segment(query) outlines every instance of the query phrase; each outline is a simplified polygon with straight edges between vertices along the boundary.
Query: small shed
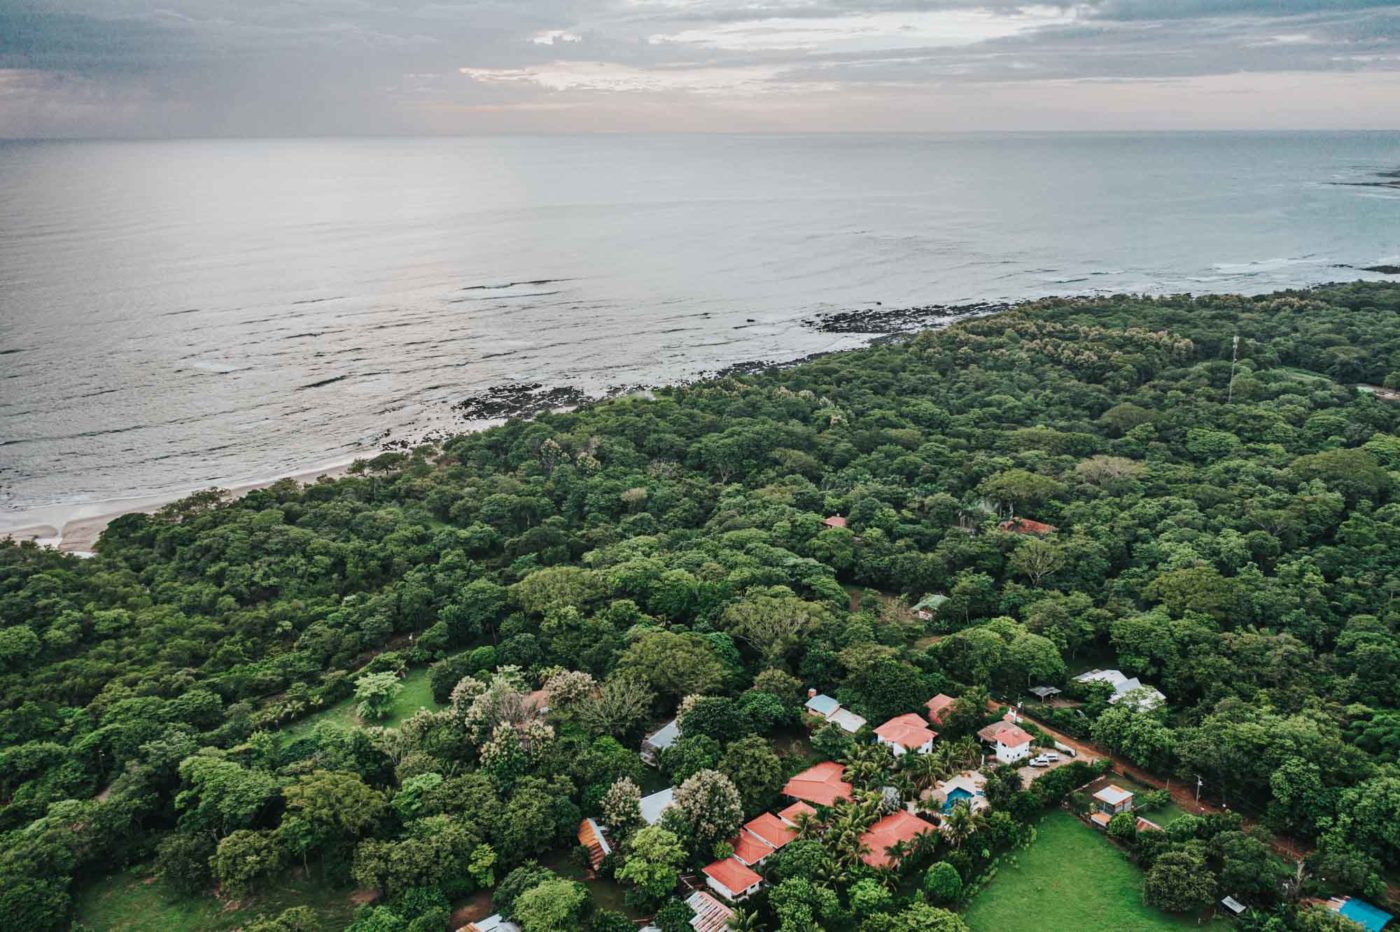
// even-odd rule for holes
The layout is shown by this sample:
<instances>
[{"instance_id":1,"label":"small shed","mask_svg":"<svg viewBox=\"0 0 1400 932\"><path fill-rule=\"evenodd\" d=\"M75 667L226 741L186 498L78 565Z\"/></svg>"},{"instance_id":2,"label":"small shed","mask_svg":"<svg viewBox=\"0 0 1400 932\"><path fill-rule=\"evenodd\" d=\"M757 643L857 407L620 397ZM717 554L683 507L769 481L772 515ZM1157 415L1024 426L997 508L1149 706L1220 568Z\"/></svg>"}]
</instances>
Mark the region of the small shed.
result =
<instances>
[{"instance_id":1,"label":"small shed","mask_svg":"<svg viewBox=\"0 0 1400 932\"><path fill-rule=\"evenodd\" d=\"M1036 686L1029 688L1028 692L1043 701L1045 701L1060 694L1061 690L1052 686Z\"/></svg>"},{"instance_id":2,"label":"small shed","mask_svg":"<svg viewBox=\"0 0 1400 932\"><path fill-rule=\"evenodd\" d=\"M1103 787L1092 795L1098 810L1110 815L1132 810L1134 794L1114 784Z\"/></svg>"},{"instance_id":3,"label":"small shed","mask_svg":"<svg viewBox=\"0 0 1400 932\"><path fill-rule=\"evenodd\" d=\"M932 620L941 606L948 601L949 596L938 593L926 595L911 608L917 618L926 621Z\"/></svg>"},{"instance_id":4,"label":"small shed","mask_svg":"<svg viewBox=\"0 0 1400 932\"><path fill-rule=\"evenodd\" d=\"M1241 917L1248 911L1248 907L1233 897L1227 895L1220 900L1220 906L1231 915L1237 918Z\"/></svg>"}]
</instances>

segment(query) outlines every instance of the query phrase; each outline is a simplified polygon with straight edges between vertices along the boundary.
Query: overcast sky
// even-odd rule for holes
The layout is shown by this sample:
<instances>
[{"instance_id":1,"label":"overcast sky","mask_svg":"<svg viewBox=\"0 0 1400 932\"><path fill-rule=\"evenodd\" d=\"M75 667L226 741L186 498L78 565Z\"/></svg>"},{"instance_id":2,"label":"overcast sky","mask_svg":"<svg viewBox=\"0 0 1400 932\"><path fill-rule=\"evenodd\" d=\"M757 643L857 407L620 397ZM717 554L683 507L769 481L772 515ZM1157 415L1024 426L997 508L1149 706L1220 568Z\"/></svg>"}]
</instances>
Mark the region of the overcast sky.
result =
<instances>
[{"instance_id":1,"label":"overcast sky","mask_svg":"<svg viewBox=\"0 0 1400 932\"><path fill-rule=\"evenodd\" d=\"M1198 128L1400 128L1400 0L1094 0L1064 5L981 0L196 0L0 0L0 136L271 135L623 130L712 131Z\"/></svg>"}]
</instances>

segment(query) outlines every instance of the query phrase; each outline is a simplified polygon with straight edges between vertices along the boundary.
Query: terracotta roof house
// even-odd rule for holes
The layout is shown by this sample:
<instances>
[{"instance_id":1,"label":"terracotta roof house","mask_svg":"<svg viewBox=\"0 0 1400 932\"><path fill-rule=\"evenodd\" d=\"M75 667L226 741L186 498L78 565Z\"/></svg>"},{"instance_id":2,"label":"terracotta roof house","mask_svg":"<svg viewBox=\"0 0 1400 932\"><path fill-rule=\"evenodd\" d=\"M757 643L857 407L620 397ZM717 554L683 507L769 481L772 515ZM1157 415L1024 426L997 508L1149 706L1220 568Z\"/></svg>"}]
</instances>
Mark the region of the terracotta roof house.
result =
<instances>
[{"instance_id":1,"label":"terracotta roof house","mask_svg":"<svg viewBox=\"0 0 1400 932\"><path fill-rule=\"evenodd\" d=\"M1013 518L998 525L1001 530L1013 533L1037 535L1048 535L1058 530L1056 526L1025 518Z\"/></svg>"},{"instance_id":2,"label":"terracotta roof house","mask_svg":"<svg viewBox=\"0 0 1400 932\"><path fill-rule=\"evenodd\" d=\"M1013 764L1029 756L1032 748L1032 737L1017 725L1007 721L1000 721L987 726L977 732L978 737L983 741L992 745L997 760L1005 764Z\"/></svg>"},{"instance_id":3,"label":"terracotta roof house","mask_svg":"<svg viewBox=\"0 0 1400 932\"><path fill-rule=\"evenodd\" d=\"M730 842L734 850L734 857L746 866L752 867L760 863L770 855L783 847L796 836L795 830L776 816L769 813L764 813L742 826L739 832Z\"/></svg>"},{"instance_id":4,"label":"terracotta roof house","mask_svg":"<svg viewBox=\"0 0 1400 932\"><path fill-rule=\"evenodd\" d=\"M824 762L815 765L791 778L783 788L783 794L793 799L806 801L815 805L832 806L837 799L849 799L853 786L843 779L844 768L840 764L833 762Z\"/></svg>"},{"instance_id":5,"label":"terracotta roof house","mask_svg":"<svg viewBox=\"0 0 1400 932\"><path fill-rule=\"evenodd\" d=\"M953 697L940 693L932 698L925 704L928 711L927 716L930 722L936 725L941 724L943 716L948 709L953 706L957 699Z\"/></svg>"},{"instance_id":6,"label":"terracotta roof house","mask_svg":"<svg viewBox=\"0 0 1400 932\"><path fill-rule=\"evenodd\" d=\"M1089 814L1090 822L1096 827L1102 829L1106 829L1109 823L1111 818L1108 814L1101 811L1095 811Z\"/></svg>"},{"instance_id":7,"label":"terracotta roof house","mask_svg":"<svg viewBox=\"0 0 1400 932\"><path fill-rule=\"evenodd\" d=\"M877 743L890 747L893 754L897 757L907 753L925 754L931 751L937 734L928 728L923 717L910 713L893 718L874 729Z\"/></svg>"},{"instance_id":8,"label":"terracotta roof house","mask_svg":"<svg viewBox=\"0 0 1400 932\"><path fill-rule=\"evenodd\" d=\"M731 901L741 901L759 889L762 884L762 877L732 857L713 862L705 866L702 870L706 877L708 885L722 896Z\"/></svg>"},{"instance_id":9,"label":"terracotta roof house","mask_svg":"<svg viewBox=\"0 0 1400 932\"><path fill-rule=\"evenodd\" d=\"M694 913L690 921L691 927L698 932L721 932L726 929L730 918L734 915L734 911L703 890L696 890L685 901Z\"/></svg>"},{"instance_id":10,"label":"terracotta roof house","mask_svg":"<svg viewBox=\"0 0 1400 932\"><path fill-rule=\"evenodd\" d=\"M934 831L934 827L928 823L904 810L897 811L879 820L861 836L861 842L870 849L861 859L872 868L884 867L893 860L888 852L889 848L901 842L909 842L920 835Z\"/></svg>"},{"instance_id":11,"label":"terracotta roof house","mask_svg":"<svg viewBox=\"0 0 1400 932\"><path fill-rule=\"evenodd\" d=\"M836 725L849 734L855 734L867 724L866 719L842 707L837 700L824 694L819 694L814 690L809 690L807 700L804 704L804 710L810 715Z\"/></svg>"},{"instance_id":12,"label":"terracotta roof house","mask_svg":"<svg viewBox=\"0 0 1400 932\"><path fill-rule=\"evenodd\" d=\"M747 867L752 867L760 863L775 851L760 838L741 828L739 832L730 842L734 852L733 857Z\"/></svg>"},{"instance_id":13,"label":"terracotta roof house","mask_svg":"<svg viewBox=\"0 0 1400 932\"><path fill-rule=\"evenodd\" d=\"M824 519L824 525L830 528L846 528L848 523L845 517L838 515L833 515Z\"/></svg>"},{"instance_id":14,"label":"terracotta roof house","mask_svg":"<svg viewBox=\"0 0 1400 932\"><path fill-rule=\"evenodd\" d=\"M644 762L652 766L658 766L661 752L673 745L680 735L678 719L673 719L659 729L644 738L641 745L640 755Z\"/></svg>"},{"instance_id":15,"label":"terracotta roof house","mask_svg":"<svg viewBox=\"0 0 1400 932\"><path fill-rule=\"evenodd\" d=\"M764 813L744 824L744 829L761 839L775 850L780 849L796 837L796 833L793 828L777 816L770 813Z\"/></svg>"},{"instance_id":16,"label":"terracotta roof house","mask_svg":"<svg viewBox=\"0 0 1400 932\"><path fill-rule=\"evenodd\" d=\"M784 823L796 827L799 816L803 815L816 816L816 809L806 802L798 801L779 811L778 816Z\"/></svg>"},{"instance_id":17,"label":"terracotta roof house","mask_svg":"<svg viewBox=\"0 0 1400 932\"><path fill-rule=\"evenodd\" d=\"M649 825L654 825L658 823L665 811L673 805L674 788L670 787L644 797L640 800L640 807L643 820Z\"/></svg>"},{"instance_id":18,"label":"terracotta roof house","mask_svg":"<svg viewBox=\"0 0 1400 932\"><path fill-rule=\"evenodd\" d=\"M591 818L585 818L580 824L577 836L579 844L589 850L589 859L591 868L596 872L604 858L613 851L602 828Z\"/></svg>"}]
</instances>

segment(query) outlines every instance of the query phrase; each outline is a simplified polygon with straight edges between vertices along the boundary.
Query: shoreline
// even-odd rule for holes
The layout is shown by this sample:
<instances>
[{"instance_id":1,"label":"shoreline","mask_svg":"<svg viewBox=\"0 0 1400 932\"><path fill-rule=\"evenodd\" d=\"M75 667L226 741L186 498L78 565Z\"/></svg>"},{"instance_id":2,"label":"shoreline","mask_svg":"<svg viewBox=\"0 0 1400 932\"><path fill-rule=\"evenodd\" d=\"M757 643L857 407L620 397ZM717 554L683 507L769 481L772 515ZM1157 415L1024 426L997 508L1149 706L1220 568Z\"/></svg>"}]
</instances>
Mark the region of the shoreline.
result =
<instances>
[{"instance_id":1,"label":"shoreline","mask_svg":"<svg viewBox=\"0 0 1400 932\"><path fill-rule=\"evenodd\" d=\"M376 449L363 450L351 458L266 479L233 483L224 488L229 501L289 478L308 485L320 479L345 476L353 461L423 442L433 442L455 434L485 429L511 418L529 418L544 411L565 411L620 395L651 392L652 385L618 385L597 396L586 396L570 386L546 386L540 383L504 383L466 396L451 406L468 417L469 425L443 434L433 431L415 441L397 441ZM81 503L61 503L34 507L9 517L0 515L0 540L31 541L37 545L84 557L93 555L96 541L113 520L129 513L154 513L172 502L217 485L206 485L168 493ZM930 305L913 308L872 308L821 315L802 321L800 327L836 334L863 333L866 347L924 329L945 327L961 319L1001 312L1013 305L980 304L963 306ZM738 363L668 384L686 385L717 378L791 367L833 351L827 350L787 359L758 359Z\"/></svg>"},{"instance_id":2,"label":"shoreline","mask_svg":"<svg viewBox=\"0 0 1400 932\"><path fill-rule=\"evenodd\" d=\"M349 468L355 461L374 455L374 451L365 451L353 458L266 479L234 483L227 486L209 485L166 494L82 503L41 506L16 515L14 526L0 527L0 537L20 542L31 541L40 546L82 556L91 555L97 539L113 520L126 514L141 513L152 514L171 503L208 488L223 488L228 501L288 479L307 485L312 484L322 478L338 478L348 474Z\"/></svg>"},{"instance_id":3,"label":"shoreline","mask_svg":"<svg viewBox=\"0 0 1400 932\"><path fill-rule=\"evenodd\" d=\"M393 450L485 429L517 417L531 418L544 411L565 411L622 395L651 393L652 385L617 386L597 396L584 396L571 386L548 387L538 383L506 383L468 396L452 406L476 416L470 426L445 432L433 431L415 441L398 441L327 464L259 480L236 482L222 488L230 501L288 479L309 485L320 479L344 477L354 462ZM80 556L92 556L95 543L112 520L130 513L155 513L168 504L219 485L204 485L175 492L93 502L43 505L16 514L9 520L0 514L0 540L33 541L37 545ZM1051 295L1019 301L886 308L878 306L816 315L800 322L801 327L834 334L860 334L866 337L860 346L871 347L906 338L925 330L942 329L965 320L1002 314L1028 303L1058 296ZM684 386L712 379L786 369L841 350L826 350L785 359L755 359L666 384ZM1313 284L1300 290L1323 287Z\"/></svg>"}]
</instances>

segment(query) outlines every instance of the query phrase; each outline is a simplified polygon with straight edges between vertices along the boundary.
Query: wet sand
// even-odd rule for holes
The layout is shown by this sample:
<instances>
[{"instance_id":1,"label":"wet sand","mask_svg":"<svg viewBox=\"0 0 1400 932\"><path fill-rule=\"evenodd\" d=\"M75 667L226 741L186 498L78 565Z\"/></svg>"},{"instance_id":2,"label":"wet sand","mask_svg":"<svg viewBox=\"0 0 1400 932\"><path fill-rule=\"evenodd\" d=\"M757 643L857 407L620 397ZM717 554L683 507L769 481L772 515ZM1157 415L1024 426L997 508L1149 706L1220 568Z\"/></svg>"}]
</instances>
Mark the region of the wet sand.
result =
<instances>
[{"instance_id":1,"label":"wet sand","mask_svg":"<svg viewBox=\"0 0 1400 932\"><path fill-rule=\"evenodd\" d=\"M192 489L164 496L69 505L56 505L30 512L35 523L0 530L0 536L20 541L32 540L41 545L76 554L91 554L100 535L113 520L125 514L140 513L155 513L168 504L201 490ZM304 484L311 484L321 478L334 478L347 474L353 460L269 479L232 485L225 488L228 499L235 499L251 491L266 488L284 479L292 479Z\"/></svg>"}]
</instances>

